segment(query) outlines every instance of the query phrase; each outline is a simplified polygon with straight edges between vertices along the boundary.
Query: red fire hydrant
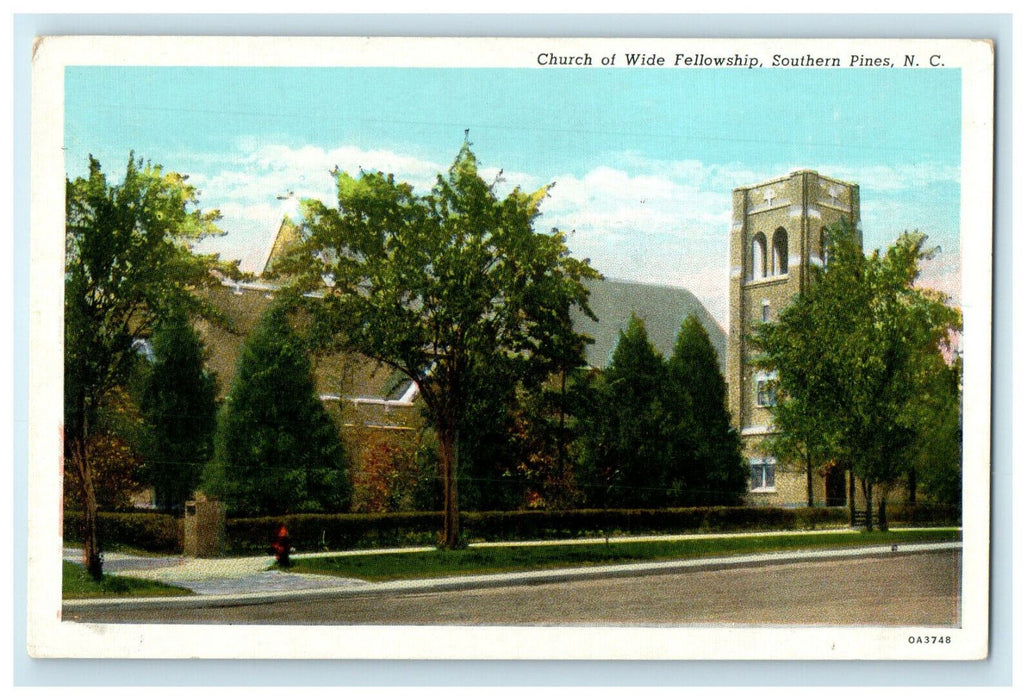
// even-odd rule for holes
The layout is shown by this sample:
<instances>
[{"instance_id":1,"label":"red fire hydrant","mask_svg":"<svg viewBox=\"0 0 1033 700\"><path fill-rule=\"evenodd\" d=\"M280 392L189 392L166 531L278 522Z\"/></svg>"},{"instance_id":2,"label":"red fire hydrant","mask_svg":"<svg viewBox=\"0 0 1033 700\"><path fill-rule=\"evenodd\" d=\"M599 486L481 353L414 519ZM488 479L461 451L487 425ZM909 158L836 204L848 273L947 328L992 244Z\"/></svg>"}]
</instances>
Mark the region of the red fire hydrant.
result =
<instances>
[{"instance_id":1,"label":"red fire hydrant","mask_svg":"<svg viewBox=\"0 0 1033 700\"><path fill-rule=\"evenodd\" d=\"M286 525L281 525L276 537L271 546L272 551L276 559L277 564L282 567L290 567L290 553L291 547L289 533Z\"/></svg>"}]
</instances>

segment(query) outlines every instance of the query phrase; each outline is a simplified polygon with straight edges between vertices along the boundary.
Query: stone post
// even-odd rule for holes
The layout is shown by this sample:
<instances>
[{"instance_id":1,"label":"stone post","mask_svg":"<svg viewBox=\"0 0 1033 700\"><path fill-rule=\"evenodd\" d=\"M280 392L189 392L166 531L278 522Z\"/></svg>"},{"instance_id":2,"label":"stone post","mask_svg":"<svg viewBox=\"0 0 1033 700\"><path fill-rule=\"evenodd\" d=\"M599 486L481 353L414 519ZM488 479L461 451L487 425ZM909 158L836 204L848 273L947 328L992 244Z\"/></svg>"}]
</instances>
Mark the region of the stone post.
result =
<instances>
[{"instance_id":1,"label":"stone post","mask_svg":"<svg viewBox=\"0 0 1033 700\"><path fill-rule=\"evenodd\" d=\"M208 500L203 493L196 493L194 500L186 502L184 516L184 555L191 557L204 558L220 556L223 552L225 532L225 513L223 505L218 500Z\"/></svg>"}]
</instances>

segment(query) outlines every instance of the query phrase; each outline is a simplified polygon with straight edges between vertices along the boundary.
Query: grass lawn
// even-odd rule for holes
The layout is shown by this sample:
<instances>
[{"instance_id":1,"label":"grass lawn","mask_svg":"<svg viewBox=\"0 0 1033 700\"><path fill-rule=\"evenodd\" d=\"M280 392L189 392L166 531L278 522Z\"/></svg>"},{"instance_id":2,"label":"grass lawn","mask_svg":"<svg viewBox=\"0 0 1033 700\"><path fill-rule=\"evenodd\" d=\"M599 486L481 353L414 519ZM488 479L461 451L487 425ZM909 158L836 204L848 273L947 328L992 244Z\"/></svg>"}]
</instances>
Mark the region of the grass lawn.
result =
<instances>
[{"instance_id":1,"label":"grass lawn","mask_svg":"<svg viewBox=\"0 0 1033 700\"><path fill-rule=\"evenodd\" d=\"M869 545L960 541L962 532L954 528L926 530L907 530L871 533L851 531L817 534L796 534L662 541L625 542L605 544L485 547L392 554L360 555L294 559L291 572L331 575L377 581L434 577L464 574L479 574L676 559L823 548L845 548Z\"/></svg>"},{"instance_id":2,"label":"grass lawn","mask_svg":"<svg viewBox=\"0 0 1033 700\"><path fill-rule=\"evenodd\" d=\"M169 596L192 595L192 591L150 580L119 576L105 575L100 583L93 580L82 565L65 561L63 565L62 589L64 598L131 597Z\"/></svg>"}]
</instances>

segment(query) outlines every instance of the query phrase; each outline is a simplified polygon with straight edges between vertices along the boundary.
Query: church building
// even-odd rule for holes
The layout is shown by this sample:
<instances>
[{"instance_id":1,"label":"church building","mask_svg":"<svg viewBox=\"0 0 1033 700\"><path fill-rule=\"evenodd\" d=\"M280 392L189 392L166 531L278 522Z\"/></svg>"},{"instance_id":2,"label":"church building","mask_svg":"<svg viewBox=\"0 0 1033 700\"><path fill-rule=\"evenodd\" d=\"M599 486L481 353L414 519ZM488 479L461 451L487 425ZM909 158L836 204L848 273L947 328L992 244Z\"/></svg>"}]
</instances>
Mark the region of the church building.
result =
<instances>
[{"instance_id":1,"label":"church building","mask_svg":"<svg viewBox=\"0 0 1033 700\"><path fill-rule=\"evenodd\" d=\"M812 265L824 265L824 230L844 218L860 232L859 186L802 169L762 183L735 189L732 196L732 217L729 248L730 264L729 326L726 360L729 410L733 426L741 433L744 453L751 467L747 503L758 505L805 506L808 501L806 472L801 465L780 463L765 450L764 439L774 433L771 408L776 400L771 381L776 378L753 367L749 338L757 324L775 321L783 308L808 285ZM846 479L842 470L814 473L812 492L814 505L844 505L846 501Z\"/></svg>"}]
</instances>

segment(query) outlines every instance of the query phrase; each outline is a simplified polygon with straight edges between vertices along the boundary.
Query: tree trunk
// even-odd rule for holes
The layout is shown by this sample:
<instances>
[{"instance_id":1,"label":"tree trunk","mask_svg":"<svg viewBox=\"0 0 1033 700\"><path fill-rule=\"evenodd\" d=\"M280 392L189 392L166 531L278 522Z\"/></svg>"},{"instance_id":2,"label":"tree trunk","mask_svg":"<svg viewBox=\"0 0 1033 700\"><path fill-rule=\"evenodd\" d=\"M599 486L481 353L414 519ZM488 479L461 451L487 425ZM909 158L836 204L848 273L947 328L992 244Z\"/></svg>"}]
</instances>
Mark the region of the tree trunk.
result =
<instances>
[{"instance_id":1,"label":"tree trunk","mask_svg":"<svg viewBox=\"0 0 1033 700\"><path fill-rule=\"evenodd\" d=\"M808 449L806 456L806 469L807 491L807 504L808 508L813 508L814 504L813 487L813 471L812 458Z\"/></svg>"},{"instance_id":2,"label":"tree trunk","mask_svg":"<svg viewBox=\"0 0 1033 700\"><path fill-rule=\"evenodd\" d=\"M458 465L458 431L445 425L439 431L439 437L441 468L444 492L444 511L443 530L440 542L441 546L446 549L459 549L459 517L457 473Z\"/></svg>"},{"instance_id":3,"label":"tree trunk","mask_svg":"<svg viewBox=\"0 0 1033 700\"><path fill-rule=\"evenodd\" d=\"M873 502L872 483L866 480L862 480L862 488L865 498L865 527L866 531L871 532L873 529Z\"/></svg>"},{"instance_id":4,"label":"tree trunk","mask_svg":"<svg viewBox=\"0 0 1033 700\"><path fill-rule=\"evenodd\" d=\"M888 531L888 524L886 510L886 498L884 493L880 498L878 512L878 527L880 531Z\"/></svg>"},{"instance_id":5,"label":"tree trunk","mask_svg":"<svg viewBox=\"0 0 1033 700\"><path fill-rule=\"evenodd\" d=\"M83 549L82 562L90 575L95 581L101 581L103 574L102 559L97 526L97 504L89 462L87 442L85 437L79 436L73 439L72 460L79 476L81 493L84 510L82 528Z\"/></svg>"},{"instance_id":6,"label":"tree trunk","mask_svg":"<svg viewBox=\"0 0 1033 700\"><path fill-rule=\"evenodd\" d=\"M849 468L848 503L852 519L853 513L856 507L855 494L855 483L854 472L852 468Z\"/></svg>"}]
</instances>

